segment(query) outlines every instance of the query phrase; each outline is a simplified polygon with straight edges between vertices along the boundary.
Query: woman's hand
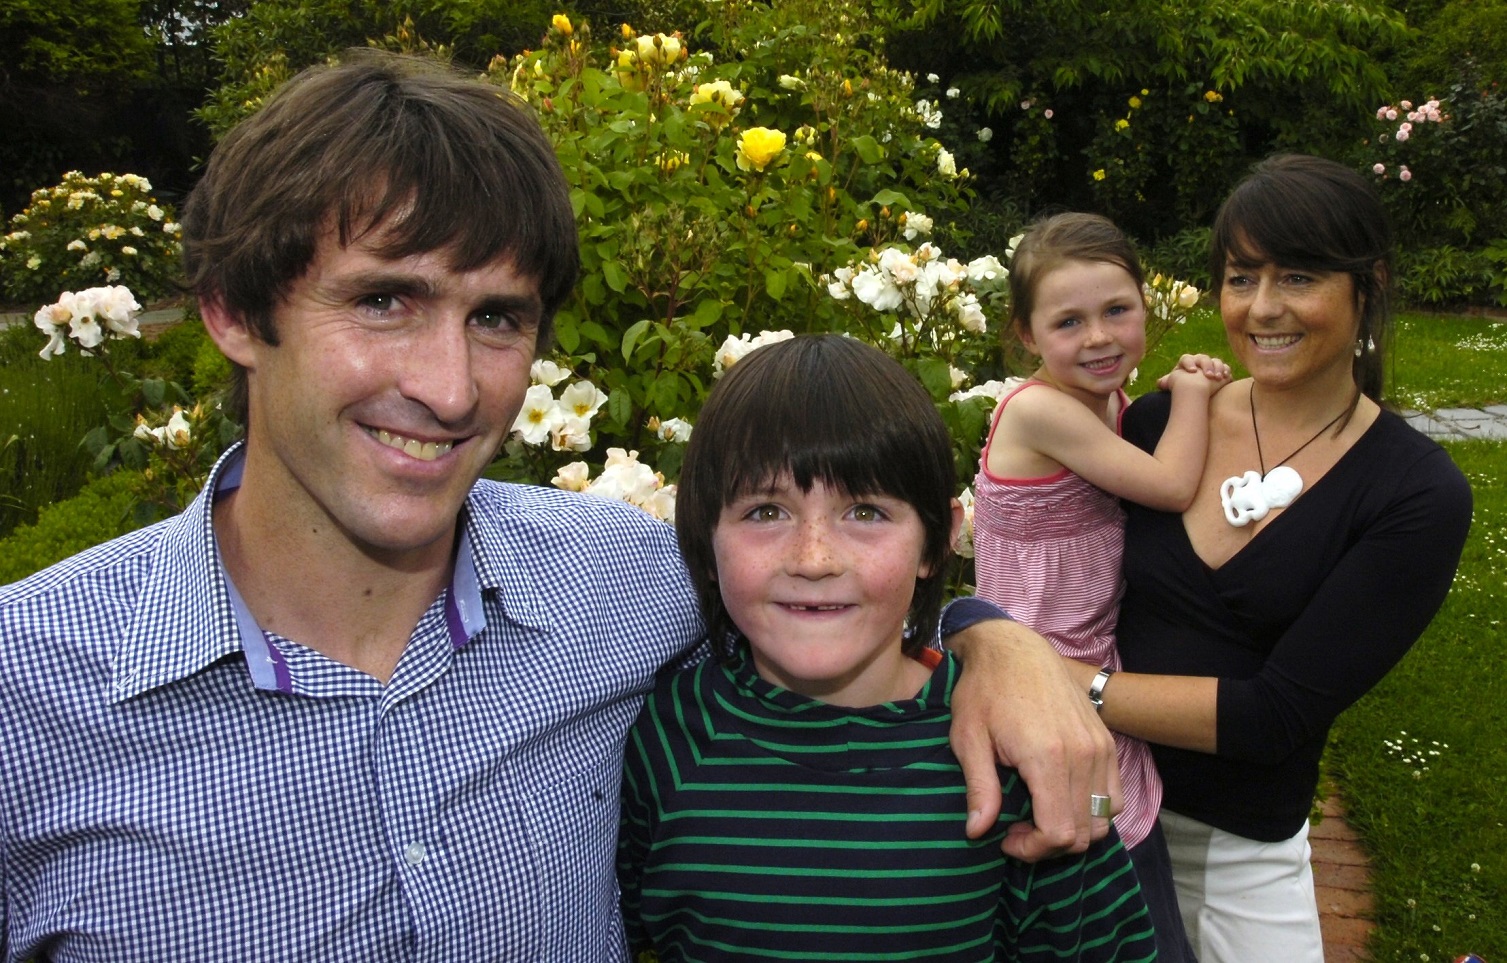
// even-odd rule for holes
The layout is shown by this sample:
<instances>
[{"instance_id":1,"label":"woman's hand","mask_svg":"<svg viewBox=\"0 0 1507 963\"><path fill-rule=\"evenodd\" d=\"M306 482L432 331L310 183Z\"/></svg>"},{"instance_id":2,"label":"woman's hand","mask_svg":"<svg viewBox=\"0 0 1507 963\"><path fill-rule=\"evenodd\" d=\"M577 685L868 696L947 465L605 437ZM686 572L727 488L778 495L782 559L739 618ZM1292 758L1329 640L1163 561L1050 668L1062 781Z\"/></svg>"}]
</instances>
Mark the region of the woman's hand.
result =
<instances>
[{"instance_id":1,"label":"woman's hand","mask_svg":"<svg viewBox=\"0 0 1507 963\"><path fill-rule=\"evenodd\" d=\"M1041 636L1016 622L993 620L979 623L947 639L949 647L965 666L954 693L951 743L965 773L968 803L967 835L973 839L983 834L997 820L1002 799L996 764L1015 767L1027 784L1033 802L1034 826L1023 823L1012 826L1001 847L1009 856L1030 861L1081 850L1108 832L1109 819L1089 817L1090 794L1106 794L1117 801L1121 798L1114 742L1094 711L1083 686L1077 685L1063 667L1061 659Z\"/></svg>"}]
</instances>

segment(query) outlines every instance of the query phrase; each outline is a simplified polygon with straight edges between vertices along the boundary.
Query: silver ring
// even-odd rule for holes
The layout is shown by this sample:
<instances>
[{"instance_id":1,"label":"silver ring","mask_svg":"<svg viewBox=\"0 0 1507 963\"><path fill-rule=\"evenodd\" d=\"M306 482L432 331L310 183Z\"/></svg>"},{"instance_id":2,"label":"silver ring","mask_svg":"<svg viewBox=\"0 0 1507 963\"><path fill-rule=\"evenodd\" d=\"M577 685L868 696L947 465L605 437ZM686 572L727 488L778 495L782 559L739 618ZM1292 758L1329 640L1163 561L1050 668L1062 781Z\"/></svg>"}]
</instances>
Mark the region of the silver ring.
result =
<instances>
[{"instance_id":1,"label":"silver ring","mask_svg":"<svg viewBox=\"0 0 1507 963\"><path fill-rule=\"evenodd\" d=\"M1090 813L1091 817L1107 818L1112 815L1111 797L1107 795L1090 794Z\"/></svg>"}]
</instances>

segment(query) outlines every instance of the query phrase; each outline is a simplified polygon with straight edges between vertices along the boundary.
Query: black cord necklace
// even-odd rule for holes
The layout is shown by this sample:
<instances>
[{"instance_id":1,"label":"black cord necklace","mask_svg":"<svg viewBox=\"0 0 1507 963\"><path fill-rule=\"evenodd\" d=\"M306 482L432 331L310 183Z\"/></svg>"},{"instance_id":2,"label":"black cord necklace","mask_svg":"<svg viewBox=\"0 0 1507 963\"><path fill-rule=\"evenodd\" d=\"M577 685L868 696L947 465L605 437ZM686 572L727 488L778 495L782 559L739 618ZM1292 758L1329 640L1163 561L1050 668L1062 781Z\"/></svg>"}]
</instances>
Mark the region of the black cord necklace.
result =
<instances>
[{"instance_id":1,"label":"black cord necklace","mask_svg":"<svg viewBox=\"0 0 1507 963\"><path fill-rule=\"evenodd\" d=\"M1228 521L1232 526L1240 527L1263 518L1274 508L1284 508L1291 504L1304 489L1304 481L1297 471L1286 464L1309 446L1354 408L1353 403L1338 414L1301 445L1280 461L1268 472L1265 465L1254 400L1254 384L1249 395L1252 426L1258 453L1259 473L1253 470L1226 479L1220 489L1221 503Z\"/></svg>"},{"instance_id":2,"label":"black cord necklace","mask_svg":"<svg viewBox=\"0 0 1507 963\"><path fill-rule=\"evenodd\" d=\"M1338 414L1306 441L1274 466L1273 471L1283 466L1315 441L1325 432L1336 424L1345 414L1349 407ZM1249 398L1252 424L1258 455L1258 460L1263 478L1268 475L1264 462L1261 441L1257 424L1253 384ZM1296 474L1295 470L1288 469Z\"/></svg>"}]
</instances>

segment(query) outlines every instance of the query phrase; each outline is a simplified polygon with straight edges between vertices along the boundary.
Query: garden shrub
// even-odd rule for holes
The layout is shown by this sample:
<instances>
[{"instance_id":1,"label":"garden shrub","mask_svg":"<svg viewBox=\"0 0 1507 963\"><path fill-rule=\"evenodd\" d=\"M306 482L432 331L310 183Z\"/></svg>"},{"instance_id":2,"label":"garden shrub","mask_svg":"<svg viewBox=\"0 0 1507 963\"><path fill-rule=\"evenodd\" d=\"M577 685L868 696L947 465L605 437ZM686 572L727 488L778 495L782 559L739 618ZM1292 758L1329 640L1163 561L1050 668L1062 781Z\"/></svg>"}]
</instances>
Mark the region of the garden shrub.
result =
<instances>
[{"instance_id":1,"label":"garden shrub","mask_svg":"<svg viewBox=\"0 0 1507 963\"><path fill-rule=\"evenodd\" d=\"M1185 280L1203 290L1209 290L1212 286L1212 279L1209 273L1210 242L1211 230L1207 227L1190 227L1164 238L1144 250L1143 257L1152 272L1162 272Z\"/></svg>"},{"instance_id":2,"label":"garden shrub","mask_svg":"<svg viewBox=\"0 0 1507 963\"><path fill-rule=\"evenodd\" d=\"M1405 303L1438 308L1490 302L1499 289L1500 265L1496 264L1482 251L1468 251L1447 245L1402 251L1397 260L1397 290Z\"/></svg>"},{"instance_id":3,"label":"garden shrub","mask_svg":"<svg viewBox=\"0 0 1507 963\"><path fill-rule=\"evenodd\" d=\"M1373 172L1397 233L1406 247L1419 248L1446 245L1478 250L1507 223L1507 159L1501 151L1507 140L1507 99L1495 84L1481 83L1472 64L1461 65L1457 80L1434 95L1384 104L1375 110L1372 135L1363 143L1356 164Z\"/></svg>"},{"instance_id":4,"label":"garden shrub","mask_svg":"<svg viewBox=\"0 0 1507 963\"><path fill-rule=\"evenodd\" d=\"M42 506L75 493L82 484L93 458L80 444L80 439L93 427L104 422L119 398L90 359L74 354L43 361L37 357L38 336L36 328L17 326L0 333L0 537L12 531L17 525L35 521Z\"/></svg>"},{"instance_id":5,"label":"garden shrub","mask_svg":"<svg viewBox=\"0 0 1507 963\"><path fill-rule=\"evenodd\" d=\"M659 431L667 421L693 417L716 375L718 345L765 329L803 331L851 330L860 322L828 292L829 273L889 243L915 249L930 236L932 217L960 208L970 173L931 132L939 107L916 96L912 78L886 66L875 26L859 8L801 0L774 5L732 0L711 14L700 48L678 35L637 33L625 24L609 27L604 40L589 25L559 15L539 51L494 61L487 74L534 103L563 163L580 226L584 276L556 320L558 369L584 379L578 415L589 419L597 450L643 451L657 462L677 458L679 442ZM544 432L545 407L526 407L524 420L538 414L535 446L511 441L501 476L543 481L594 443L581 421ZM920 352L890 344L905 361ZM541 405L550 388L536 385Z\"/></svg>"},{"instance_id":6,"label":"garden shrub","mask_svg":"<svg viewBox=\"0 0 1507 963\"><path fill-rule=\"evenodd\" d=\"M873 0L887 21L890 52L896 64L919 74L934 72L985 111L996 165L982 187L1005 192L1023 210L1054 206L1106 213L1137 237L1151 241L1203 223L1250 163L1277 149L1330 153L1353 142L1368 109L1389 87L1384 66L1370 52L1398 44L1407 34L1402 15L1384 0L1336 4L1271 3L1266 0L1192 0L1169 4L1124 4L1098 0L1068 5L1013 0Z\"/></svg>"},{"instance_id":7,"label":"garden shrub","mask_svg":"<svg viewBox=\"0 0 1507 963\"><path fill-rule=\"evenodd\" d=\"M38 306L55 300L62 291L84 289L107 284L122 284L146 302L171 294L180 259L179 229L171 207L157 201L147 180L132 174L103 173L91 178L73 170L57 186L33 191L30 206L10 219L11 231L0 240L0 286L10 300Z\"/></svg>"},{"instance_id":8,"label":"garden shrub","mask_svg":"<svg viewBox=\"0 0 1507 963\"><path fill-rule=\"evenodd\" d=\"M90 481L75 496L43 507L35 523L21 526L0 541L0 585L11 583L86 549L141 527L144 521L136 512L139 475L129 472L118 472Z\"/></svg>"}]
</instances>

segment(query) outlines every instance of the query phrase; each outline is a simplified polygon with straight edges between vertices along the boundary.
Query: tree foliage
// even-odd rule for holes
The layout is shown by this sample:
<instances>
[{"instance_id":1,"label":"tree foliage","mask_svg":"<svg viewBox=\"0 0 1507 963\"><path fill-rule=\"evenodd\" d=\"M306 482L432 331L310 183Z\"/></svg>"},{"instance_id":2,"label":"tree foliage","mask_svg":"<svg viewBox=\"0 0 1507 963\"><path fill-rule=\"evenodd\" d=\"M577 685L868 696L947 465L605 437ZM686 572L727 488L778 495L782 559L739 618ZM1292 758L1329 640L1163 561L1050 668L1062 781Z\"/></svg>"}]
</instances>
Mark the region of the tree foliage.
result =
<instances>
[{"instance_id":1,"label":"tree foliage","mask_svg":"<svg viewBox=\"0 0 1507 963\"><path fill-rule=\"evenodd\" d=\"M890 44L891 59L919 72L935 71L982 108L981 122L996 128L1002 190L1019 206L1065 205L1105 210L1142 237L1163 236L1206 219L1227 185L1253 158L1280 148L1331 152L1359 132L1388 86L1387 73L1367 52L1399 42L1406 29L1401 15L1379 0L1348 2L1293 0L1135 0L1113 3L1085 0L1045 5L1018 0L879 0L897 20Z\"/></svg>"},{"instance_id":2,"label":"tree foliage","mask_svg":"<svg viewBox=\"0 0 1507 963\"><path fill-rule=\"evenodd\" d=\"M8 0L0 6L0 127L5 133L0 139L0 206L15 211L37 185L55 182L67 166L89 166L74 159L86 157L102 168L121 153L124 132L110 129L109 116L129 101L129 92L150 77L153 51L150 39L137 25L141 0Z\"/></svg>"},{"instance_id":3,"label":"tree foliage","mask_svg":"<svg viewBox=\"0 0 1507 963\"><path fill-rule=\"evenodd\" d=\"M497 53L514 53L539 42L557 5L549 0L468 0L451 4L415 0L253 0L243 16L227 21L214 30L215 49L224 66L220 87L212 93L198 115L217 136L256 109L277 86L303 68L324 62L347 48L375 46L408 52L422 52L481 70Z\"/></svg>"}]
</instances>

